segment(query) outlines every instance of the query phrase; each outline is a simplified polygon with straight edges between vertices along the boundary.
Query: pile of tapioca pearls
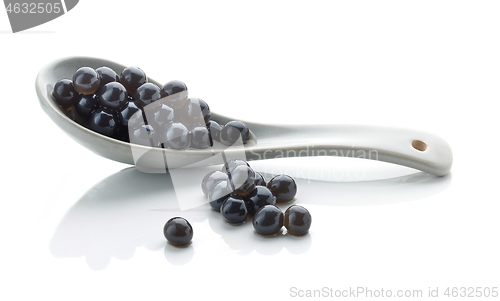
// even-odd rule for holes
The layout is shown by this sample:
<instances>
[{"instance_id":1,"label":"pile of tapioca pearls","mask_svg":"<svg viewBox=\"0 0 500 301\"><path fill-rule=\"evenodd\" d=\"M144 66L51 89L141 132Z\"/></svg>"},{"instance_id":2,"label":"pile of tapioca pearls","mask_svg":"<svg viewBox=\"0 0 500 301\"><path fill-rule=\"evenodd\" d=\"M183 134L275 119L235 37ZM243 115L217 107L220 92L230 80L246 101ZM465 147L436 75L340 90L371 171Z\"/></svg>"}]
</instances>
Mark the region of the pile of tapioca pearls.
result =
<instances>
[{"instance_id":1,"label":"pile of tapioca pearls","mask_svg":"<svg viewBox=\"0 0 500 301\"><path fill-rule=\"evenodd\" d=\"M298 236L306 234L309 230L311 225L311 215L307 209L298 205L292 205L283 213L276 203L287 203L293 200L297 192L297 186L293 178L287 175L278 175L274 177L266 184L264 177L259 173L254 171L246 161L240 160L228 160L220 171L212 171L205 176L201 184L203 192L208 199L211 207L215 212L219 212L224 220L230 225L241 225L247 220L248 216L253 216L252 224L255 231L258 235L269 237L276 236L282 233L282 227L286 228L286 233ZM193 235L193 229L189 222L181 217L174 217L167 222L164 227L164 235L171 244L177 246L185 246L191 243Z\"/></svg>"},{"instance_id":2,"label":"pile of tapioca pearls","mask_svg":"<svg viewBox=\"0 0 500 301\"><path fill-rule=\"evenodd\" d=\"M213 140L218 141L226 145L232 145L241 139L243 143L247 143L250 137L250 130L242 121L230 121L222 126L211 119L211 112L208 105L204 100L197 98L189 98L187 86L183 82L176 80L170 81L165 84L161 88L150 82L142 69L133 66L123 69L120 75L110 68L104 66L99 68L82 67L75 71L71 79L61 79L54 86L52 95L65 114L81 125L91 130L106 136L123 141L141 145L179 150L190 149L203 149L213 146Z\"/></svg>"}]
</instances>

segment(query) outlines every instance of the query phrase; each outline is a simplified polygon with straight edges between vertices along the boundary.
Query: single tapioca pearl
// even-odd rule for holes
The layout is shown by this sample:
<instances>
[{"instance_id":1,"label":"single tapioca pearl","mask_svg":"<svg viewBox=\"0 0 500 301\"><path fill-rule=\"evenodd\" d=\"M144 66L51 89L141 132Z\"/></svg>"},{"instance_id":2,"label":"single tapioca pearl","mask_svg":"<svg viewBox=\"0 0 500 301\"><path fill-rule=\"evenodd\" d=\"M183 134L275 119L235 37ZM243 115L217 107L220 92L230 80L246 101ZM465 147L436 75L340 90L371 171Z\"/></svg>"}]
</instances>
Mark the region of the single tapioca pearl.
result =
<instances>
[{"instance_id":1,"label":"single tapioca pearl","mask_svg":"<svg viewBox=\"0 0 500 301\"><path fill-rule=\"evenodd\" d=\"M165 148L173 149L178 150L182 150L186 149L190 146L190 142L191 135L189 135L189 131L186 126L181 123L170 123L166 128L161 131L158 142L162 143Z\"/></svg>"},{"instance_id":2,"label":"single tapioca pearl","mask_svg":"<svg viewBox=\"0 0 500 301\"><path fill-rule=\"evenodd\" d=\"M209 193L216 184L221 181L228 181L228 177L227 173L216 170L217 171L213 171L206 174L202 181L201 187L204 194L207 198Z\"/></svg>"},{"instance_id":3,"label":"single tapioca pearl","mask_svg":"<svg viewBox=\"0 0 500 301\"><path fill-rule=\"evenodd\" d=\"M210 136L210 132L208 130L205 126L194 127L190 132L191 136L191 147L197 149L202 149L207 148L213 146L213 142Z\"/></svg>"},{"instance_id":4,"label":"single tapioca pearl","mask_svg":"<svg viewBox=\"0 0 500 301\"><path fill-rule=\"evenodd\" d=\"M91 94L95 92L99 89L100 85L100 78L96 71L89 67L81 67L74 73L73 78L73 85L76 91L83 94Z\"/></svg>"},{"instance_id":5,"label":"single tapioca pearl","mask_svg":"<svg viewBox=\"0 0 500 301\"><path fill-rule=\"evenodd\" d=\"M210 132L213 140L220 142L220 134L222 127L220 124L210 119L206 125Z\"/></svg>"},{"instance_id":6,"label":"single tapioca pearl","mask_svg":"<svg viewBox=\"0 0 500 301\"><path fill-rule=\"evenodd\" d=\"M231 224L240 224L245 222L247 218L248 214L247 207L246 209L245 203L242 199L234 196L231 196L225 200L221 205L220 212L223 217L225 221Z\"/></svg>"},{"instance_id":7,"label":"single tapioca pearl","mask_svg":"<svg viewBox=\"0 0 500 301\"><path fill-rule=\"evenodd\" d=\"M284 221L284 217L282 212L279 208L274 205L266 205L258 210L254 216L252 223L256 233L260 235L267 236L274 236L280 233L283 226Z\"/></svg>"},{"instance_id":8,"label":"single tapioca pearl","mask_svg":"<svg viewBox=\"0 0 500 301\"><path fill-rule=\"evenodd\" d=\"M202 126L206 126L205 118L205 114L207 114L208 107L204 101L198 98L188 98L185 104L180 108L176 110L176 118L185 125L189 127Z\"/></svg>"},{"instance_id":9,"label":"single tapioca pearl","mask_svg":"<svg viewBox=\"0 0 500 301\"><path fill-rule=\"evenodd\" d=\"M229 178L234 189L234 193L244 196L251 192L255 187L255 173L251 167L243 165L240 165L231 170L229 174Z\"/></svg>"},{"instance_id":10,"label":"single tapioca pearl","mask_svg":"<svg viewBox=\"0 0 500 301\"><path fill-rule=\"evenodd\" d=\"M113 82L119 82L119 77L117 73L115 71L108 67L100 67L95 70L98 75L99 75L100 79L100 85L101 87L108 83Z\"/></svg>"},{"instance_id":11,"label":"single tapioca pearl","mask_svg":"<svg viewBox=\"0 0 500 301\"><path fill-rule=\"evenodd\" d=\"M276 203L276 199L268 188L263 186L256 186L250 193L243 198L247 207L249 214L254 215L258 210L266 205L273 205Z\"/></svg>"},{"instance_id":12,"label":"single tapioca pearl","mask_svg":"<svg viewBox=\"0 0 500 301\"><path fill-rule=\"evenodd\" d=\"M191 225L185 218L179 217L174 217L167 221L164 227L163 232L165 237L170 244L176 246L181 247L189 245L191 243L193 236L193 229Z\"/></svg>"},{"instance_id":13,"label":"single tapioca pearl","mask_svg":"<svg viewBox=\"0 0 500 301\"><path fill-rule=\"evenodd\" d=\"M232 192L232 188L229 182L229 180L223 180L219 181L210 189L208 193L208 197L209 203L212 209L217 212L220 212L220 208L223 202L230 196Z\"/></svg>"},{"instance_id":14,"label":"single tapioca pearl","mask_svg":"<svg viewBox=\"0 0 500 301\"><path fill-rule=\"evenodd\" d=\"M231 159L227 161L226 161L221 170L222 171L228 173L229 173L235 168L240 165L249 166L249 165L246 161L238 159Z\"/></svg>"},{"instance_id":15,"label":"single tapioca pearl","mask_svg":"<svg viewBox=\"0 0 500 301\"><path fill-rule=\"evenodd\" d=\"M152 83L146 83L137 88L134 94L134 100L143 107L145 107L156 101L161 98L160 97L160 88L154 84Z\"/></svg>"},{"instance_id":16,"label":"single tapioca pearl","mask_svg":"<svg viewBox=\"0 0 500 301\"><path fill-rule=\"evenodd\" d=\"M129 127L129 138L131 143L146 146L152 147L155 146L153 141L154 141L155 132L153 128L149 125L141 124L143 125L136 126L133 130Z\"/></svg>"},{"instance_id":17,"label":"single tapioca pearl","mask_svg":"<svg viewBox=\"0 0 500 301\"><path fill-rule=\"evenodd\" d=\"M188 90L186 85L182 81L174 80L167 83L162 87L161 92L162 101L166 101L168 105L175 109L179 109L187 102L188 96Z\"/></svg>"},{"instance_id":18,"label":"single tapioca pearl","mask_svg":"<svg viewBox=\"0 0 500 301\"><path fill-rule=\"evenodd\" d=\"M190 119L187 122L191 120L197 124L205 124L210 121L211 113L210 109L207 103L203 100L199 98L189 98L182 108L185 113L186 117Z\"/></svg>"},{"instance_id":19,"label":"single tapioca pearl","mask_svg":"<svg viewBox=\"0 0 500 301\"><path fill-rule=\"evenodd\" d=\"M126 89L130 95L134 95L137 89L138 88L145 83L149 82L148 81L147 77L143 70L139 68L131 66L126 68L121 72L120 77L120 81L121 83Z\"/></svg>"},{"instance_id":20,"label":"single tapioca pearl","mask_svg":"<svg viewBox=\"0 0 500 301\"><path fill-rule=\"evenodd\" d=\"M79 94L75 89L71 80L67 79L62 79L57 82L54 86L52 93L53 97L60 106L64 108L68 108L75 104L78 98Z\"/></svg>"},{"instance_id":21,"label":"single tapioca pearl","mask_svg":"<svg viewBox=\"0 0 500 301\"><path fill-rule=\"evenodd\" d=\"M259 172L255 172L255 185L258 186L265 186L268 184L266 184L264 176L260 173Z\"/></svg>"},{"instance_id":22,"label":"single tapioca pearl","mask_svg":"<svg viewBox=\"0 0 500 301\"><path fill-rule=\"evenodd\" d=\"M99 106L99 102L96 97L95 94L90 94L86 95L81 93L78 97L77 101L75 104L75 110L79 116L86 120L89 120L92 114Z\"/></svg>"},{"instance_id":23,"label":"single tapioca pearl","mask_svg":"<svg viewBox=\"0 0 500 301\"><path fill-rule=\"evenodd\" d=\"M118 82L110 82L99 89L96 95L99 102L102 107L114 111L118 111L126 105L128 101L128 95L126 90L124 86Z\"/></svg>"},{"instance_id":24,"label":"single tapioca pearl","mask_svg":"<svg viewBox=\"0 0 500 301\"><path fill-rule=\"evenodd\" d=\"M122 108L118 113L117 116L118 116L118 120L121 125L128 126L130 120L136 113L142 115L142 111L139 105L138 105L133 101L128 101L127 105Z\"/></svg>"},{"instance_id":25,"label":"single tapioca pearl","mask_svg":"<svg viewBox=\"0 0 500 301\"><path fill-rule=\"evenodd\" d=\"M301 206L297 205L292 205L285 211L284 216L284 225L287 229L287 233L294 235L302 235L306 234L309 230L311 225L312 220L311 215L307 209Z\"/></svg>"},{"instance_id":26,"label":"single tapioca pearl","mask_svg":"<svg viewBox=\"0 0 500 301\"><path fill-rule=\"evenodd\" d=\"M297 192L297 186L293 178L287 175L277 175L268 182L267 186L271 191L276 198L277 203L292 201L295 196Z\"/></svg>"},{"instance_id":27,"label":"single tapioca pearl","mask_svg":"<svg viewBox=\"0 0 500 301\"><path fill-rule=\"evenodd\" d=\"M161 127L164 127L174 121L175 113L175 112L172 108L165 104L159 104L153 108L150 111L148 107L147 116L147 117L150 122L151 118L154 121L149 123L151 123L157 125Z\"/></svg>"},{"instance_id":28,"label":"single tapioca pearl","mask_svg":"<svg viewBox=\"0 0 500 301\"><path fill-rule=\"evenodd\" d=\"M239 121L230 121L222 128L221 133L221 142L227 145L232 145L239 141L244 144L248 142L250 138L250 133L249 129L243 122Z\"/></svg>"},{"instance_id":29,"label":"single tapioca pearl","mask_svg":"<svg viewBox=\"0 0 500 301\"><path fill-rule=\"evenodd\" d=\"M90 118L89 123L89 128L94 131L103 135L110 137L114 137L118 123L116 118L111 112L105 111L101 109L97 109Z\"/></svg>"}]
</instances>

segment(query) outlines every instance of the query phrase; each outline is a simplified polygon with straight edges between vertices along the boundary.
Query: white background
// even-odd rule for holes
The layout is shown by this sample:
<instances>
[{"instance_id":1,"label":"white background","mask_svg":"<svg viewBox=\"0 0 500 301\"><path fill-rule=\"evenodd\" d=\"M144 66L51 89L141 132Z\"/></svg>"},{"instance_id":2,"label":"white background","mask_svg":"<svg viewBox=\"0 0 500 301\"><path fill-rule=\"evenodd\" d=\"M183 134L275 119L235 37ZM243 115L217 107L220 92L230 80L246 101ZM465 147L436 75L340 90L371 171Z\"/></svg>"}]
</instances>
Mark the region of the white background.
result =
<instances>
[{"instance_id":1,"label":"white background","mask_svg":"<svg viewBox=\"0 0 500 301\"><path fill-rule=\"evenodd\" d=\"M2 167L0 225L0 273L3 277L0 293L1 300L147 300L204 299L281 300L290 298L290 288L307 289L367 287L374 290L422 289L425 297L429 288L439 287L440 295L448 287L500 287L498 167L498 103L500 99L500 4L495 1L128 1L82 0L72 11L56 20L18 34L11 34L6 11L0 14ZM307 207L313 215L313 225L308 236L264 239L254 235L251 223L231 228L205 206L180 213L166 177L141 174L128 166L99 157L76 143L52 122L40 108L34 88L36 73L51 60L74 55L94 56L141 67L150 77L162 82L179 78L188 84L191 95L205 99L213 111L239 119L265 123L348 123L412 128L433 132L445 138L453 148L454 164L450 175L440 178L386 163L340 158L264 161L251 166L258 170L287 168L292 173L307 164L310 171L337 172L330 182L300 179L296 203ZM185 250L167 246L162 234L163 223L174 215L183 215L193 223L195 234L192 245Z\"/></svg>"}]
</instances>

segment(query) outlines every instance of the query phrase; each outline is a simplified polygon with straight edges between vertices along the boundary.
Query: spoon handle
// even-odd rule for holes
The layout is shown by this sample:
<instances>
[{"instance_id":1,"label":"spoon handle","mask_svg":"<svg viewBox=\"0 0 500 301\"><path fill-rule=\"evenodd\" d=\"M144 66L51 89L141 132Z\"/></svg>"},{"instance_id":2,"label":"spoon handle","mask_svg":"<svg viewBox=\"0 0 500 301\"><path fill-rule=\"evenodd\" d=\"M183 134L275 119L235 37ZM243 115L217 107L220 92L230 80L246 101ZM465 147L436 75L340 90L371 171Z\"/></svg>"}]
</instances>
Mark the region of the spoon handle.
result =
<instances>
[{"instance_id":1,"label":"spoon handle","mask_svg":"<svg viewBox=\"0 0 500 301\"><path fill-rule=\"evenodd\" d=\"M256 132L261 132L257 135L258 143L246 151L247 159L256 160L285 157L324 156L337 156L369 159L387 162L414 168L438 176L443 176L450 172L453 159L451 148L443 138L431 133L408 129L377 126L351 125L335 125L299 126L295 125L263 127L259 129L259 125L255 124L250 128L255 128Z\"/></svg>"}]
</instances>

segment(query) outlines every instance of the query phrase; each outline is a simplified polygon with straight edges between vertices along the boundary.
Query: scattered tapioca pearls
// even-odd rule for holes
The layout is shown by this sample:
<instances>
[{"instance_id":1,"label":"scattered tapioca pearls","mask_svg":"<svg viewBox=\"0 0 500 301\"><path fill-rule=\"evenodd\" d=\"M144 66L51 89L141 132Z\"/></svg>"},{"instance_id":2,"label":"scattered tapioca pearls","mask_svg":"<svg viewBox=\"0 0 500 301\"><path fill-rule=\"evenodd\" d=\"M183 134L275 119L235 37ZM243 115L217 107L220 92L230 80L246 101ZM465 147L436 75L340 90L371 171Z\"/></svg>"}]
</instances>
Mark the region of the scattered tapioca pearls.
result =
<instances>
[{"instance_id":1,"label":"scattered tapioca pearls","mask_svg":"<svg viewBox=\"0 0 500 301\"><path fill-rule=\"evenodd\" d=\"M208 196L209 204L214 211L220 212L225 221L233 225L243 224L249 216L253 216L252 224L257 234L265 236L275 236L282 232L282 227L285 226L289 235L303 235L307 233L311 225L311 215L303 206L291 205L284 213L276 205L279 199L283 202L289 202L293 200L297 192L297 186L293 178L287 175L278 175L272 178L267 184L262 174L255 172L245 160L233 159L226 162L220 170L210 172L203 178L201 186L204 195Z\"/></svg>"}]
</instances>

